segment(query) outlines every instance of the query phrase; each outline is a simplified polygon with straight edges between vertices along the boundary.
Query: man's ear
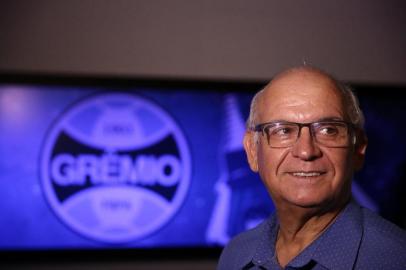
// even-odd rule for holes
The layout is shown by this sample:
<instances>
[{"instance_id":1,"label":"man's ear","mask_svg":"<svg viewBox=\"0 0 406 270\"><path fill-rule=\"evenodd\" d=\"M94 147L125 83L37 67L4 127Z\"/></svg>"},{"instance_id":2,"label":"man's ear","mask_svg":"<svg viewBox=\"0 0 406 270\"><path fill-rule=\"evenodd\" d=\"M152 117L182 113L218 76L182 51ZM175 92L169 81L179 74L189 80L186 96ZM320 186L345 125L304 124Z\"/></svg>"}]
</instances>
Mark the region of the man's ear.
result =
<instances>
[{"instance_id":1,"label":"man's ear","mask_svg":"<svg viewBox=\"0 0 406 270\"><path fill-rule=\"evenodd\" d=\"M258 147L257 143L255 139L255 133L250 131L247 131L244 136L243 143L244 147L247 157L248 162L250 167L254 172L258 172L257 152L257 147Z\"/></svg>"},{"instance_id":2,"label":"man's ear","mask_svg":"<svg viewBox=\"0 0 406 270\"><path fill-rule=\"evenodd\" d=\"M355 171L360 171L358 170L362 169L364 163L366 150L368 142L368 140L365 133L363 131L359 131L358 133L357 131L357 141L355 146L354 157L354 167Z\"/></svg>"}]
</instances>

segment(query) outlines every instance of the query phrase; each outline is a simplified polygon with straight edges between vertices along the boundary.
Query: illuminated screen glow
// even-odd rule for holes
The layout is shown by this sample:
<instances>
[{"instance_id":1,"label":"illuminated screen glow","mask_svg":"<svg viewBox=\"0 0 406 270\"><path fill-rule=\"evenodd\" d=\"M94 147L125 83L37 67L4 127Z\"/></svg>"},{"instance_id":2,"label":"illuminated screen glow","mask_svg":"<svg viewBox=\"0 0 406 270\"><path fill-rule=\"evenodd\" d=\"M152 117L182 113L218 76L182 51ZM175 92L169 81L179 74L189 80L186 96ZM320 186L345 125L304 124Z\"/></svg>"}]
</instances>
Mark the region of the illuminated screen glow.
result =
<instances>
[{"instance_id":1,"label":"illuminated screen glow","mask_svg":"<svg viewBox=\"0 0 406 270\"><path fill-rule=\"evenodd\" d=\"M256 225L275 209L259 178L249 170L241 143L244 132L244 126L253 92L204 91L196 89L135 88L127 89L27 84L1 84L0 89L0 199L0 216L0 250L179 247L202 247L223 246L233 235ZM406 114L406 101L401 99L384 99L362 95L361 100L367 120L366 127L370 142L365 169L355 176L353 190L354 198L364 205L381 213L401 225L403 203L397 191L405 175L406 147L403 138L406 128L398 123Z\"/></svg>"}]
</instances>

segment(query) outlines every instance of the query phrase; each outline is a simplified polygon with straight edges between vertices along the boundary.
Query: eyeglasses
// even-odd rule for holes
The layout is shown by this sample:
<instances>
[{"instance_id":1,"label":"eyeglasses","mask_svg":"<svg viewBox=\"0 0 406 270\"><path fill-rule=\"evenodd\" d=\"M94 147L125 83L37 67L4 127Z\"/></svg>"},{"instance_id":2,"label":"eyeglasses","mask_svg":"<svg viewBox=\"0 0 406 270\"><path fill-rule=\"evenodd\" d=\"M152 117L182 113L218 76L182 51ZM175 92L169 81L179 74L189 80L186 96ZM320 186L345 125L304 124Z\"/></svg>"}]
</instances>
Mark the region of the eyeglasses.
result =
<instances>
[{"instance_id":1,"label":"eyeglasses","mask_svg":"<svg viewBox=\"0 0 406 270\"><path fill-rule=\"evenodd\" d=\"M356 138L354 135L354 125L344 121L323 121L308 123L298 123L292 122L278 121L276 122L271 122L259 124L254 127L253 131L263 133L261 134L267 136L268 145L273 148L282 148L294 146L300 135L302 127L308 127L312 138L319 144L328 147L348 147L352 141L354 145Z\"/></svg>"}]
</instances>

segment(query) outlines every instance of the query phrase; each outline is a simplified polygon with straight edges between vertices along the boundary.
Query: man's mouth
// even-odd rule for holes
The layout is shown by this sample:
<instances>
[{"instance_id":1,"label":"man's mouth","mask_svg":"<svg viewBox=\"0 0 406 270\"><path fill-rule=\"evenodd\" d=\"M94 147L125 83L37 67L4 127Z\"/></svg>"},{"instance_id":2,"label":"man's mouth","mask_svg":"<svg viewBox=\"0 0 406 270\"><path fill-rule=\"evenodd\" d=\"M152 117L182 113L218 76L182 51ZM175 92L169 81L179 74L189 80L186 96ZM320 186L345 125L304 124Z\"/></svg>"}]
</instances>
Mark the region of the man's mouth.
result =
<instances>
[{"instance_id":1,"label":"man's mouth","mask_svg":"<svg viewBox=\"0 0 406 270\"><path fill-rule=\"evenodd\" d=\"M290 174L296 177L316 177L321 175L325 173L326 172L314 171L307 172L301 171L297 171L299 172L290 172Z\"/></svg>"}]
</instances>

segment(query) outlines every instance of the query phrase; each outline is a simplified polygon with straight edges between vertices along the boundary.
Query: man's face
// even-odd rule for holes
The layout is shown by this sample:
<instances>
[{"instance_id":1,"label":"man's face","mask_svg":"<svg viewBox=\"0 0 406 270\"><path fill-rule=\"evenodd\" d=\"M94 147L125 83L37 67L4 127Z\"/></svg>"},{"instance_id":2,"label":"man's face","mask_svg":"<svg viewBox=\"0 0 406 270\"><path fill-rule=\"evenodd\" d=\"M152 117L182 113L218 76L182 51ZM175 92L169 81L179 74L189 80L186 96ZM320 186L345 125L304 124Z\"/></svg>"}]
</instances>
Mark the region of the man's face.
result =
<instances>
[{"instance_id":1,"label":"man's face","mask_svg":"<svg viewBox=\"0 0 406 270\"><path fill-rule=\"evenodd\" d=\"M304 207L329 207L349 198L351 186L350 182L354 170L361 166L366 145L356 148L352 145L342 148L331 148L320 145L314 141L308 128L304 127L301 131L300 136L293 146L286 148L269 148L266 137L259 134L258 144L254 142L254 132L247 132L244 142L251 168L259 173L270 193L276 205L289 204ZM327 118L339 119L349 121L345 111L345 107L340 95L331 81L323 75L314 72L304 71L296 71L276 79L268 88L259 100L256 124L279 120L302 123L314 122Z\"/></svg>"}]
</instances>

